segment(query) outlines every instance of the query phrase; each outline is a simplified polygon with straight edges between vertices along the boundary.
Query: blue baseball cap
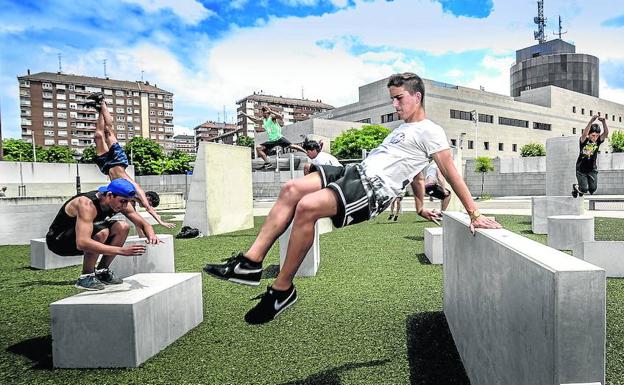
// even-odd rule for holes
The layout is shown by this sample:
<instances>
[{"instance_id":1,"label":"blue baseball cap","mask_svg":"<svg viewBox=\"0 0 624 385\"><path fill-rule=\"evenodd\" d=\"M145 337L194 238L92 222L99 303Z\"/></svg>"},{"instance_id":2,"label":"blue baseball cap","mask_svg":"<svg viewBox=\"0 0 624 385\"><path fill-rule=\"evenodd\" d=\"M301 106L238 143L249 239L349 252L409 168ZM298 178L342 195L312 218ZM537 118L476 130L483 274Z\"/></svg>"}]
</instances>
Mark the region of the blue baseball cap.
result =
<instances>
[{"instance_id":1,"label":"blue baseball cap","mask_svg":"<svg viewBox=\"0 0 624 385\"><path fill-rule=\"evenodd\" d=\"M128 198L134 198L136 194L135 188L133 184L127 180L123 178L118 178L113 180L106 186L102 186L98 188L98 191L102 193L110 192L116 195Z\"/></svg>"}]
</instances>

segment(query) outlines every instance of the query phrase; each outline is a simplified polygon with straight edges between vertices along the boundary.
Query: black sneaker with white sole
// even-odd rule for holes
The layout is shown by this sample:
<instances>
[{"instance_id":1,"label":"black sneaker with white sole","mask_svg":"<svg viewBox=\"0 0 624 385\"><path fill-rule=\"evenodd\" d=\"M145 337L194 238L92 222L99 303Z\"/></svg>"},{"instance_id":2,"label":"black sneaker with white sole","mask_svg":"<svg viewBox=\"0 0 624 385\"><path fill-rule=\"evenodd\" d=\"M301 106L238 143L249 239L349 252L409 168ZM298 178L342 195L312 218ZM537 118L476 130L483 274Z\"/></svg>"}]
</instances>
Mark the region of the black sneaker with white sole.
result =
<instances>
[{"instance_id":1,"label":"black sneaker with white sole","mask_svg":"<svg viewBox=\"0 0 624 385\"><path fill-rule=\"evenodd\" d=\"M230 281L236 283L255 286L259 285L262 274L262 263L252 261L245 257L243 253L239 252L238 254L233 254L230 258L223 260L226 262L222 264L208 264L202 269L207 273L217 278Z\"/></svg>"},{"instance_id":2,"label":"black sneaker with white sole","mask_svg":"<svg viewBox=\"0 0 624 385\"><path fill-rule=\"evenodd\" d=\"M284 291L281 291L274 289L270 286L267 287L267 291L256 298L260 298L260 302L249 311L244 317L246 322L250 324L261 324L266 323L272 320L297 301L297 294L294 284L289 289Z\"/></svg>"}]
</instances>

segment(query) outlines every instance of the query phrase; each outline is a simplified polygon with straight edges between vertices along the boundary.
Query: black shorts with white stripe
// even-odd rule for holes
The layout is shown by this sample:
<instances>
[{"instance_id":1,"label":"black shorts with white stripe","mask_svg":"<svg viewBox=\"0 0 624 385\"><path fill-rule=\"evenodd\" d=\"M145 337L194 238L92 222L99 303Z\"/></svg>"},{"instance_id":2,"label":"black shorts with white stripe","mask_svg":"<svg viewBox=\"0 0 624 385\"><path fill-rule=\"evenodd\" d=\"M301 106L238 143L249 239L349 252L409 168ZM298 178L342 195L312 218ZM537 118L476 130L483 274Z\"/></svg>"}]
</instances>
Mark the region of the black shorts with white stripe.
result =
<instances>
[{"instance_id":1,"label":"black shorts with white stripe","mask_svg":"<svg viewBox=\"0 0 624 385\"><path fill-rule=\"evenodd\" d=\"M338 213L331 218L334 225L337 228L362 222L368 220L371 216L371 207L375 207L375 202L371 202L365 189L364 189L360 175L355 165L348 165L345 167L339 167L326 165L316 166L312 165L311 172L318 171L321 176L323 188L327 187L335 193L338 204Z\"/></svg>"}]
</instances>

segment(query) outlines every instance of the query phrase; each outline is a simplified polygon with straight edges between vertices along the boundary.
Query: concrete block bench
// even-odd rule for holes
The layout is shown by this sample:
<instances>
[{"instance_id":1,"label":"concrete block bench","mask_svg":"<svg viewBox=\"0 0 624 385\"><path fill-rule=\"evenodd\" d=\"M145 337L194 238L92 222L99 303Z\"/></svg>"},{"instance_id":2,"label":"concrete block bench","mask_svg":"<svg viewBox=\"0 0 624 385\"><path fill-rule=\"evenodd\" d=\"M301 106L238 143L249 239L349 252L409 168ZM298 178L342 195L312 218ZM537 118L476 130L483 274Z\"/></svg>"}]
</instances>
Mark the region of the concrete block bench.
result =
<instances>
[{"instance_id":1,"label":"concrete block bench","mask_svg":"<svg viewBox=\"0 0 624 385\"><path fill-rule=\"evenodd\" d=\"M314 239L313 243L305 257L296 274L296 276L305 277L315 276L318 270L320 262L319 230L319 222L316 222L314 229ZM280 257L280 271L283 266L285 261L289 241L292 228L292 221L291 223L285 232L279 237Z\"/></svg>"},{"instance_id":2,"label":"concrete block bench","mask_svg":"<svg viewBox=\"0 0 624 385\"><path fill-rule=\"evenodd\" d=\"M433 264L443 264L443 228L439 227L432 228L424 228L424 243L425 255L429 261Z\"/></svg>"},{"instance_id":3,"label":"concrete block bench","mask_svg":"<svg viewBox=\"0 0 624 385\"><path fill-rule=\"evenodd\" d=\"M474 384L499 385L529 384L552 385L598 382L604 384L605 376L606 310L606 282L604 270L579 259L504 229L477 230L474 236L469 232L469 216L456 212L445 212L443 224L444 252L444 310L448 324L470 382Z\"/></svg>"},{"instance_id":4,"label":"concrete block bench","mask_svg":"<svg viewBox=\"0 0 624 385\"><path fill-rule=\"evenodd\" d=\"M321 218L316 222L318 223L318 227L319 235L320 235L331 232L334 230L333 224L330 218Z\"/></svg>"},{"instance_id":5,"label":"concrete block bench","mask_svg":"<svg viewBox=\"0 0 624 385\"><path fill-rule=\"evenodd\" d=\"M557 215L548 217L548 237L547 244L551 247L560 250L573 250L576 244L585 241L590 241L594 240L594 218L590 216L580 215Z\"/></svg>"},{"instance_id":6,"label":"concrete block bench","mask_svg":"<svg viewBox=\"0 0 624 385\"><path fill-rule=\"evenodd\" d=\"M175 270L174 245L173 235L167 234L157 234L158 238L162 240L162 243L154 245L145 244L145 238L140 238L137 236L129 236L124 244L126 246L133 244L142 244L146 245L146 250L145 254L137 256L117 256L112 262L110 267L120 279L141 273L173 273Z\"/></svg>"},{"instance_id":7,"label":"concrete block bench","mask_svg":"<svg viewBox=\"0 0 624 385\"><path fill-rule=\"evenodd\" d=\"M574 198L571 196L542 196L540 197L532 197L532 231L536 234L548 234L548 228L547 217L558 215L579 215L583 214L583 200L578 198Z\"/></svg>"},{"instance_id":8,"label":"concrete block bench","mask_svg":"<svg viewBox=\"0 0 624 385\"><path fill-rule=\"evenodd\" d=\"M578 258L582 259L589 263L605 269L607 277L619 278L624 277L624 242L620 241L585 241L576 245L573 250L573 255Z\"/></svg>"},{"instance_id":9,"label":"concrete block bench","mask_svg":"<svg viewBox=\"0 0 624 385\"><path fill-rule=\"evenodd\" d=\"M126 278L123 284L107 286L103 291L84 292L50 304L53 362L55 368L90 368L137 367L176 340L203 321L202 281L200 273L185 273L157 274L139 274Z\"/></svg>"},{"instance_id":10,"label":"concrete block bench","mask_svg":"<svg viewBox=\"0 0 624 385\"><path fill-rule=\"evenodd\" d=\"M48 249L45 238L30 239L30 250L31 262L30 266L35 269L48 270L72 266L81 265L83 260L83 255L69 256L59 256Z\"/></svg>"},{"instance_id":11,"label":"concrete block bench","mask_svg":"<svg viewBox=\"0 0 624 385\"><path fill-rule=\"evenodd\" d=\"M35 239L45 237L49 229L50 225L53 221L61 207L62 203L57 204L41 204L23 205L19 204L9 205L8 204L0 205L0 245L28 245L31 239Z\"/></svg>"}]
</instances>

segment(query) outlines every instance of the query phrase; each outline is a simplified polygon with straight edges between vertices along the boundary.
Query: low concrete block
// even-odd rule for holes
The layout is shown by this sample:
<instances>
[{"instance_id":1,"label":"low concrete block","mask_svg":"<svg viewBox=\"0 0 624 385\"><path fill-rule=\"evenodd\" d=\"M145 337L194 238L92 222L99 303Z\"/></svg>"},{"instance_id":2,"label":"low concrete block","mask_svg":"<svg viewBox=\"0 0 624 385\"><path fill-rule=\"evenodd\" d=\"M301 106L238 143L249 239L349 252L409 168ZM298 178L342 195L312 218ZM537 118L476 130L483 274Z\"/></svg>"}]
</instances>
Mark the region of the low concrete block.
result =
<instances>
[{"instance_id":1,"label":"low concrete block","mask_svg":"<svg viewBox=\"0 0 624 385\"><path fill-rule=\"evenodd\" d=\"M573 255L578 258L583 259L587 262L605 269L607 277L620 278L624 277L624 242L620 241L586 241L576 245L573 251Z\"/></svg>"},{"instance_id":2,"label":"low concrete block","mask_svg":"<svg viewBox=\"0 0 624 385\"><path fill-rule=\"evenodd\" d=\"M30 240L45 237L62 204L40 204L24 205L17 199L13 199L8 203L3 202L0 206L0 245L26 245L30 244Z\"/></svg>"},{"instance_id":3,"label":"low concrete block","mask_svg":"<svg viewBox=\"0 0 624 385\"><path fill-rule=\"evenodd\" d=\"M139 274L126 278L123 284L106 287L103 291L85 292L50 304L53 362L54 367L61 368L136 367L188 332L203 321L202 281L199 273L175 273L173 274Z\"/></svg>"},{"instance_id":4,"label":"low concrete block","mask_svg":"<svg viewBox=\"0 0 624 385\"><path fill-rule=\"evenodd\" d=\"M72 266L81 265L83 260L83 255L69 256L59 256L48 249L45 238L41 238L37 239L31 239L30 242L31 267L37 269L47 270Z\"/></svg>"},{"instance_id":5,"label":"low concrete block","mask_svg":"<svg viewBox=\"0 0 624 385\"><path fill-rule=\"evenodd\" d=\"M541 197L532 197L532 231L536 234L547 234L548 230L547 216L564 215L581 215L584 213L583 204L583 200L578 198L574 198L571 196L541 196Z\"/></svg>"},{"instance_id":6,"label":"low concrete block","mask_svg":"<svg viewBox=\"0 0 624 385\"><path fill-rule=\"evenodd\" d=\"M158 238L164 242L154 245L144 243L146 238L140 238L137 236L129 236L123 246L128 246L132 244L145 244L146 250L145 254L137 256L117 256L110 265L111 270L113 270L118 277L124 278L141 273L173 273L175 270L174 245L173 236L169 234L157 234Z\"/></svg>"},{"instance_id":7,"label":"low concrete block","mask_svg":"<svg viewBox=\"0 0 624 385\"><path fill-rule=\"evenodd\" d=\"M330 218L322 218L317 221L319 234L320 235L331 232L334 230L333 224Z\"/></svg>"},{"instance_id":8,"label":"low concrete block","mask_svg":"<svg viewBox=\"0 0 624 385\"><path fill-rule=\"evenodd\" d=\"M314 228L314 240L312 245L305 257L296 274L296 276L305 277L315 276L318 270L320 262L319 230L319 223L317 222ZM280 255L280 270L281 270L285 262L288 245L292 228L292 221L291 223L285 232L279 237Z\"/></svg>"},{"instance_id":9,"label":"low concrete block","mask_svg":"<svg viewBox=\"0 0 624 385\"><path fill-rule=\"evenodd\" d=\"M439 227L434 228L424 228L424 241L425 255L429 260L433 264L443 264L443 228Z\"/></svg>"},{"instance_id":10,"label":"low concrete block","mask_svg":"<svg viewBox=\"0 0 624 385\"><path fill-rule=\"evenodd\" d=\"M594 218L590 216L580 215L559 215L548 217L548 239L547 244L551 247L560 250L573 250L576 244L581 242L594 240Z\"/></svg>"},{"instance_id":11,"label":"low concrete block","mask_svg":"<svg viewBox=\"0 0 624 385\"><path fill-rule=\"evenodd\" d=\"M473 237L468 228L469 220L467 215L454 212L445 212L443 224L444 252L444 312L471 385L558 385L568 383L605 383L606 306L606 282L604 270L574 257L504 229L478 230Z\"/></svg>"}]
</instances>

